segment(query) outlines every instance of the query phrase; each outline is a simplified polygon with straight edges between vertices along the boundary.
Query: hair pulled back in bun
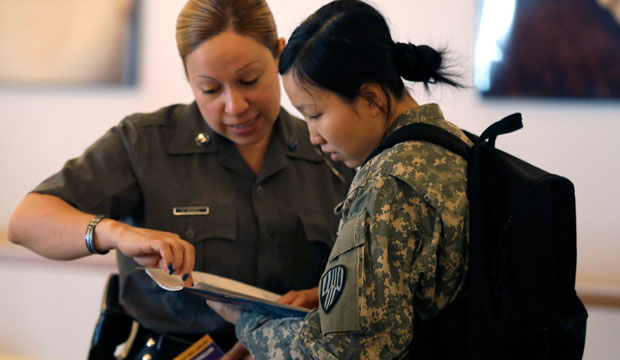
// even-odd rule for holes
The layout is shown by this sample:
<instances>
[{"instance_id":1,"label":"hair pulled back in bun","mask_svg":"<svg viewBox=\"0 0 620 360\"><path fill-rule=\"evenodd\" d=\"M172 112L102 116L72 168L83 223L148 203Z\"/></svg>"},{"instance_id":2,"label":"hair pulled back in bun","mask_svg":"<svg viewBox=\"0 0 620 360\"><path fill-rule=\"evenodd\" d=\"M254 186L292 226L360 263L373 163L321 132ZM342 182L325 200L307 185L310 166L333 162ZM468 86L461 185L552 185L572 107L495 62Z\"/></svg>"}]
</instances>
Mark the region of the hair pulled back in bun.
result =
<instances>
[{"instance_id":1,"label":"hair pulled back in bun","mask_svg":"<svg viewBox=\"0 0 620 360\"><path fill-rule=\"evenodd\" d=\"M441 64L441 56L434 50L427 46L417 46L410 43L401 43L399 42L394 44L394 51L393 55L397 70L404 79L412 81L418 81L425 82L429 81L431 77L439 68Z\"/></svg>"},{"instance_id":2,"label":"hair pulled back in bun","mask_svg":"<svg viewBox=\"0 0 620 360\"><path fill-rule=\"evenodd\" d=\"M375 8L360 0L339 0L328 3L319 9L294 30L280 58L279 67L280 75L291 74L296 78L313 86L331 91L352 102L360 93L361 86L366 83L376 83L398 100L404 95L404 85L402 79L420 82L425 84L444 83L458 87L462 87L452 76L444 72L445 62L443 53L425 45L416 46L412 44L398 43L394 42L385 19Z\"/></svg>"}]
</instances>

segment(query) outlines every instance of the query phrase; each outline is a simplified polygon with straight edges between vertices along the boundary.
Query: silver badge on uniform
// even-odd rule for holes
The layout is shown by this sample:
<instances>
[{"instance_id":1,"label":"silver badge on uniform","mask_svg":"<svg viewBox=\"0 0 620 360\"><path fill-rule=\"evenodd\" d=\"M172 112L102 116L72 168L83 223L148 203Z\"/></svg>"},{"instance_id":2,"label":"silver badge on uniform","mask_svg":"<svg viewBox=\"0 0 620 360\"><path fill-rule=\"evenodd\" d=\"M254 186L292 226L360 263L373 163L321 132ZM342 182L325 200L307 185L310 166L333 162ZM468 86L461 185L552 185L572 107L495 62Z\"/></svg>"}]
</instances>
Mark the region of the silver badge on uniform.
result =
<instances>
[{"instance_id":1,"label":"silver badge on uniform","mask_svg":"<svg viewBox=\"0 0 620 360\"><path fill-rule=\"evenodd\" d=\"M328 270L322 277L320 281L320 303L325 313L329 313L337 301L344 287L346 269L341 264Z\"/></svg>"}]
</instances>

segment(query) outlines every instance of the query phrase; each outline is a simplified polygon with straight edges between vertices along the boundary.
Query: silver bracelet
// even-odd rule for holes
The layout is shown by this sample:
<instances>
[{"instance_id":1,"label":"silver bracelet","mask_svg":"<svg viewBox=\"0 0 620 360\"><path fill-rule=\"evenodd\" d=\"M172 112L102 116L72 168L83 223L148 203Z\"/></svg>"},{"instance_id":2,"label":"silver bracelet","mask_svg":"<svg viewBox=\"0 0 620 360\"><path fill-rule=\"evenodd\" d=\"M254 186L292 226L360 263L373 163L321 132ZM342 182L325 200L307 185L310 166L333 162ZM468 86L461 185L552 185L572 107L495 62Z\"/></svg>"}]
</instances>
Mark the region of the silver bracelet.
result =
<instances>
[{"instance_id":1,"label":"silver bracelet","mask_svg":"<svg viewBox=\"0 0 620 360\"><path fill-rule=\"evenodd\" d=\"M86 246L90 253L95 254L99 254L103 255L109 252L108 250L101 252L96 249L94 245L94 232L97 225L106 215L97 215L90 221L87 227L84 239L85 239Z\"/></svg>"}]
</instances>

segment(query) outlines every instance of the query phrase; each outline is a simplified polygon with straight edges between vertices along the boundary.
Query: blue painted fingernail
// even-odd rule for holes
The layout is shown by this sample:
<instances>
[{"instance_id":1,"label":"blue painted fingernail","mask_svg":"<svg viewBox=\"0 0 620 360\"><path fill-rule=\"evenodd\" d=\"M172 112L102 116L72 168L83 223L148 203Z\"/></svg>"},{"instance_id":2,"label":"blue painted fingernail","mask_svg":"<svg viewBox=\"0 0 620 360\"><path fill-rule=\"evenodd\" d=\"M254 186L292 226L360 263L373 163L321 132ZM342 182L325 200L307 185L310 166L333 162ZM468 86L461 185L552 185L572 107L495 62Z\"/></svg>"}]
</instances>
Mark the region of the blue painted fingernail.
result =
<instances>
[{"instance_id":1,"label":"blue painted fingernail","mask_svg":"<svg viewBox=\"0 0 620 360\"><path fill-rule=\"evenodd\" d=\"M189 274L185 274L182 276L182 280L185 281L186 281L189 276Z\"/></svg>"},{"instance_id":2,"label":"blue painted fingernail","mask_svg":"<svg viewBox=\"0 0 620 360\"><path fill-rule=\"evenodd\" d=\"M176 271L173 268L173 266L170 262L168 266L169 272L169 274L171 275Z\"/></svg>"}]
</instances>

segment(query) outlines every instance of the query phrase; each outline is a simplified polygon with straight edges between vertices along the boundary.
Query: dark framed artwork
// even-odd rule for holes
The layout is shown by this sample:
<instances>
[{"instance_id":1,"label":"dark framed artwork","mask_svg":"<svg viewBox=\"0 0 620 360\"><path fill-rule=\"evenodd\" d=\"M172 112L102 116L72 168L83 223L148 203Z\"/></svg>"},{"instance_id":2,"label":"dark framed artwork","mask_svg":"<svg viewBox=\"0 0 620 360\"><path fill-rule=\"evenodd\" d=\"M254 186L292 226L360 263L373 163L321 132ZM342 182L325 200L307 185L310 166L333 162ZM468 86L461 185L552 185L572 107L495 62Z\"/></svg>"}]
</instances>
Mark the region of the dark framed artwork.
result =
<instances>
[{"instance_id":1,"label":"dark framed artwork","mask_svg":"<svg viewBox=\"0 0 620 360\"><path fill-rule=\"evenodd\" d=\"M0 0L0 85L131 85L136 83L137 77L138 21L139 0Z\"/></svg>"},{"instance_id":2,"label":"dark framed artwork","mask_svg":"<svg viewBox=\"0 0 620 360\"><path fill-rule=\"evenodd\" d=\"M620 0L481 0L481 12L475 50L475 80L477 89L483 96L581 98L620 98Z\"/></svg>"}]
</instances>

